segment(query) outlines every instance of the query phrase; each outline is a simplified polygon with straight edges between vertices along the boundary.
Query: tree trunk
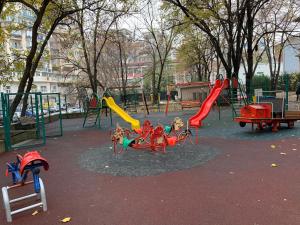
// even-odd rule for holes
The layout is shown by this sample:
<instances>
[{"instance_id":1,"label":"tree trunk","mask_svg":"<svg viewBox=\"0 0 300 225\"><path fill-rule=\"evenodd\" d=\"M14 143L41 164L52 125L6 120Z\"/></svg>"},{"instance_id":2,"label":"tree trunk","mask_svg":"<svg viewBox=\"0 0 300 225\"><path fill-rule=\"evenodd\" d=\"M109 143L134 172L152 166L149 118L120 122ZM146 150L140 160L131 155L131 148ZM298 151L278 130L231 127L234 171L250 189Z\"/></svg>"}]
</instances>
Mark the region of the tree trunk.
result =
<instances>
[{"instance_id":1,"label":"tree trunk","mask_svg":"<svg viewBox=\"0 0 300 225\"><path fill-rule=\"evenodd\" d=\"M253 65L254 67L253 54L254 50L252 44L253 46L253 37L254 23L254 19L252 15L252 5L250 1L247 4L247 24L246 22L247 30L247 64L246 81L246 95L248 99L250 98L251 94L251 82L254 74Z\"/></svg>"},{"instance_id":2,"label":"tree trunk","mask_svg":"<svg viewBox=\"0 0 300 225\"><path fill-rule=\"evenodd\" d=\"M51 0L44 0L35 21L32 28L32 46L28 55L26 59L25 68L23 74L23 75L19 84L17 93L18 93L15 97L12 103L10 110L11 110L10 114L11 118L9 119L12 119L15 112L23 96L27 81L30 76L32 68L34 58L37 50L38 44L37 38L38 36L38 30L42 22L43 17L46 9L50 1Z\"/></svg>"},{"instance_id":3,"label":"tree trunk","mask_svg":"<svg viewBox=\"0 0 300 225\"><path fill-rule=\"evenodd\" d=\"M152 93L153 99L152 103L153 105L157 102L157 98L158 94L157 96L156 83L156 64L155 60L154 60L153 59L154 65L153 64L152 79ZM154 58L155 59L155 56Z\"/></svg>"},{"instance_id":4,"label":"tree trunk","mask_svg":"<svg viewBox=\"0 0 300 225\"><path fill-rule=\"evenodd\" d=\"M201 69L201 64L199 64L196 66L198 79L196 80L201 81L202 80L201 73L202 67Z\"/></svg>"},{"instance_id":5,"label":"tree trunk","mask_svg":"<svg viewBox=\"0 0 300 225\"><path fill-rule=\"evenodd\" d=\"M161 82L163 74L165 63L164 61L163 61L160 66L159 77L158 76L157 89L157 95L159 98L159 96L161 89ZM158 98L156 99L158 100ZM160 102L156 102L158 103Z\"/></svg>"},{"instance_id":6,"label":"tree trunk","mask_svg":"<svg viewBox=\"0 0 300 225\"><path fill-rule=\"evenodd\" d=\"M0 14L1 16L4 6L4 5L6 2L6 0L1 0L0 3Z\"/></svg>"},{"instance_id":7,"label":"tree trunk","mask_svg":"<svg viewBox=\"0 0 300 225\"><path fill-rule=\"evenodd\" d=\"M153 94L153 105L158 103L158 98L159 94L158 96L158 91L155 91Z\"/></svg>"},{"instance_id":8,"label":"tree trunk","mask_svg":"<svg viewBox=\"0 0 300 225\"><path fill-rule=\"evenodd\" d=\"M34 78L32 77L31 76L28 80L28 81L25 93L24 92L23 103L21 114L21 117L23 117L27 114L26 113L28 106L28 99L30 91L31 90ZM37 114L36 116L38 116Z\"/></svg>"},{"instance_id":9,"label":"tree trunk","mask_svg":"<svg viewBox=\"0 0 300 225\"><path fill-rule=\"evenodd\" d=\"M125 97L127 96L126 89L126 82L127 84L124 70L123 58L123 54L122 47L120 41L118 42L119 54L120 64L121 74L122 88L123 104L125 108L127 103L127 98Z\"/></svg>"}]
</instances>

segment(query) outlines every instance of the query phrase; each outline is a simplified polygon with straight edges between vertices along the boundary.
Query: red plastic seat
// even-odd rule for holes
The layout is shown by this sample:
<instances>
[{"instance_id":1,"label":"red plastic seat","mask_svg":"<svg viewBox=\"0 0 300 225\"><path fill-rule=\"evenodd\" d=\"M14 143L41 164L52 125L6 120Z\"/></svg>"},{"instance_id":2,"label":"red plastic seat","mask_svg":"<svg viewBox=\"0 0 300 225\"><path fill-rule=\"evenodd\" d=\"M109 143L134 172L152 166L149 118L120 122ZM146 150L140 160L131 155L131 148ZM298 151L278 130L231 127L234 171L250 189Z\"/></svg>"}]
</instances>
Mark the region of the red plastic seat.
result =
<instances>
[{"instance_id":1,"label":"red plastic seat","mask_svg":"<svg viewBox=\"0 0 300 225\"><path fill-rule=\"evenodd\" d=\"M32 163L37 161L41 162L45 170L47 170L49 169L49 165L46 159L42 157L41 156L37 151L33 151L26 153L22 158L20 165L20 174L22 175L26 166Z\"/></svg>"}]
</instances>

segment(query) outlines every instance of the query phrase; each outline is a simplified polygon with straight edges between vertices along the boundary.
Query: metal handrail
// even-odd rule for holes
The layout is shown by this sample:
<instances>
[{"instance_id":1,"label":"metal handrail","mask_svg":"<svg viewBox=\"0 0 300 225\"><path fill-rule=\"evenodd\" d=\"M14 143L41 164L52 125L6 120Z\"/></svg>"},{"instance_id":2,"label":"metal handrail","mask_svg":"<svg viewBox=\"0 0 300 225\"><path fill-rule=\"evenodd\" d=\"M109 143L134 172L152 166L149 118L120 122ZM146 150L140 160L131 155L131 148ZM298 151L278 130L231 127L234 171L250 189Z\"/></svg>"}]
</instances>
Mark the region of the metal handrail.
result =
<instances>
[{"instance_id":1,"label":"metal handrail","mask_svg":"<svg viewBox=\"0 0 300 225\"><path fill-rule=\"evenodd\" d=\"M285 99L283 96L282 100L281 111L281 117L283 120L284 116L285 103ZM271 93L271 92L276 93L284 93L282 94L286 93L282 90L278 90L276 91L258 91L258 93L262 93L263 94L264 92ZM260 99L259 97L261 96L258 96L258 103L270 103L268 102L260 102L259 99ZM273 102L272 104L272 119L273 117ZM280 99L279 97L278 99ZM275 97L276 99L276 96Z\"/></svg>"}]
</instances>

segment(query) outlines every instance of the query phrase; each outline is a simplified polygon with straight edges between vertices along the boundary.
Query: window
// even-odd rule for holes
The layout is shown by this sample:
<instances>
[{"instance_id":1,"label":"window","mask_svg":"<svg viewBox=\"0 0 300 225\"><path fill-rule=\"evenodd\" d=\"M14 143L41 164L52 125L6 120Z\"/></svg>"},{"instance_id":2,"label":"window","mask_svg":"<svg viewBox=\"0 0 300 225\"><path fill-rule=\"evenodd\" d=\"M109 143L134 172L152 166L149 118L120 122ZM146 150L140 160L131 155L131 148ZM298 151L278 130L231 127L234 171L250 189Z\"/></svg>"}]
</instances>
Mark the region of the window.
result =
<instances>
[{"instance_id":1,"label":"window","mask_svg":"<svg viewBox=\"0 0 300 225\"><path fill-rule=\"evenodd\" d=\"M6 86L5 89L6 94L7 93L11 93L11 87L10 86Z\"/></svg>"},{"instance_id":2,"label":"window","mask_svg":"<svg viewBox=\"0 0 300 225\"><path fill-rule=\"evenodd\" d=\"M41 86L41 92L45 93L46 91L47 93L47 87L45 86Z\"/></svg>"},{"instance_id":3,"label":"window","mask_svg":"<svg viewBox=\"0 0 300 225\"><path fill-rule=\"evenodd\" d=\"M32 40L30 38L26 38L26 46L27 48L31 48L32 46Z\"/></svg>"},{"instance_id":4,"label":"window","mask_svg":"<svg viewBox=\"0 0 300 225\"><path fill-rule=\"evenodd\" d=\"M52 92L56 92L57 90L56 86L52 86Z\"/></svg>"},{"instance_id":5,"label":"window","mask_svg":"<svg viewBox=\"0 0 300 225\"><path fill-rule=\"evenodd\" d=\"M32 30L27 30L26 33L26 37L32 37Z\"/></svg>"},{"instance_id":6,"label":"window","mask_svg":"<svg viewBox=\"0 0 300 225\"><path fill-rule=\"evenodd\" d=\"M193 95L193 100L200 100L202 96L201 97L201 93L197 92L194 92Z\"/></svg>"},{"instance_id":7,"label":"window","mask_svg":"<svg viewBox=\"0 0 300 225\"><path fill-rule=\"evenodd\" d=\"M22 36L22 32L18 30L14 30L16 31L12 31L12 35L15 36Z\"/></svg>"},{"instance_id":8,"label":"window","mask_svg":"<svg viewBox=\"0 0 300 225\"><path fill-rule=\"evenodd\" d=\"M21 49L21 42L17 41L12 41L11 44L12 48L19 49Z\"/></svg>"}]
</instances>

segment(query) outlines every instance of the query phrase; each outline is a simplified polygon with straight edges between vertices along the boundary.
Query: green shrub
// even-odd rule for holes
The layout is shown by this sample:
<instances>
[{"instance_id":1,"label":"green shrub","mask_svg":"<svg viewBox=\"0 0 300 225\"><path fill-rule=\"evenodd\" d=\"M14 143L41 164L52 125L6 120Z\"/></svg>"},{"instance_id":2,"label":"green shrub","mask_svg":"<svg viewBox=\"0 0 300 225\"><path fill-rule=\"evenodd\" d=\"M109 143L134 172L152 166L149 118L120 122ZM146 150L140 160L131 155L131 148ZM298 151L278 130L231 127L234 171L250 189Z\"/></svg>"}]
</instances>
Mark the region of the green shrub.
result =
<instances>
[{"instance_id":1,"label":"green shrub","mask_svg":"<svg viewBox=\"0 0 300 225\"><path fill-rule=\"evenodd\" d=\"M256 75L252 78L251 87L251 92L253 96L254 94L254 90L257 89L262 89L264 91L270 91L271 87L271 81L270 77L263 75Z\"/></svg>"}]
</instances>

